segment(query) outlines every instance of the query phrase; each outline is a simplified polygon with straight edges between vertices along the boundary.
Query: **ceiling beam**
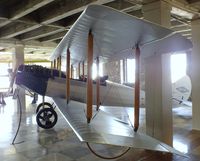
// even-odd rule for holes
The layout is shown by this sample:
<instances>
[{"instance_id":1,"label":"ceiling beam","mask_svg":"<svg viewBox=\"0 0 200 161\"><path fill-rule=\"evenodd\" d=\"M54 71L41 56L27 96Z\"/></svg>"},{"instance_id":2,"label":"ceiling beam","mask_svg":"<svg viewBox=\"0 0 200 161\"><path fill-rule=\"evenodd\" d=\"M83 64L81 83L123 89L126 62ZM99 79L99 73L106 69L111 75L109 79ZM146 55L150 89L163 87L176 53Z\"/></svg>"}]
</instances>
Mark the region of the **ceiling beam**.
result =
<instances>
[{"instance_id":1,"label":"ceiling beam","mask_svg":"<svg viewBox=\"0 0 200 161\"><path fill-rule=\"evenodd\" d=\"M200 0L188 0L186 1L190 4L200 3Z\"/></svg>"},{"instance_id":2,"label":"ceiling beam","mask_svg":"<svg viewBox=\"0 0 200 161\"><path fill-rule=\"evenodd\" d=\"M18 3L20 4L10 9L11 13L10 14L11 19L13 20L18 19L38 9L56 0L25 0L27 1L22 1L22 3Z\"/></svg>"},{"instance_id":3,"label":"ceiling beam","mask_svg":"<svg viewBox=\"0 0 200 161\"><path fill-rule=\"evenodd\" d=\"M23 41L25 42L15 39L11 38L13 39L0 39L0 46L2 46L6 48L12 48L19 45L23 45L25 47L29 48L33 48L50 49L55 48L57 45L57 43L51 42L41 42L33 40L29 41Z\"/></svg>"},{"instance_id":4,"label":"ceiling beam","mask_svg":"<svg viewBox=\"0 0 200 161\"><path fill-rule=\"evenodd\" d=\"M16 6L10 7L9 10L10 11L9 15L9 19L3 23L0 24L0 27L2 27L10 23L14 20L18 19L36 10L56 0L25 0L27 1L22 1L22 3L20 3Z\"/></svg>"},{"instance_id":5,"label":"ceiling beam","mask_svg":"<svg viewBox=\"0 0 200 161\"><path fill-rule=\"evenodd\" d=\"M64 18L77 12L83 11L86 5L84 5L83 4L84 1L81 2L83 3L79 3L78 2L79 6L75 6L74 3L74 1L71 1L71 5L70 3L67 3L65 7L62 6L61 8L53 6L57 9L48 8L48 7L45 9L43 9L41 14L45 17L40 18L42 19L42 22L40 23L35 22L30 20L28 23L28 24L23 23L19 23L12 26L12 25L8 27L6 26L1 30L4 32L0 32L0 38L11 38L27 32L29 32L38 28L44 25L52 26L48 23L51 23L56 21L59 19ZM26 7L28 8L28 6L32 4L31 3L35 4L35 9L43 6L47 3L46 0L43 0L40 4L38 0L34 0L33 2L29 2ZM98 0L94 2L92 3L95 3L102 4L110 2L115 0ZM0 28L1 27L10 23L12 21L8 20L4 22L6 23L0 24ZM27 11L22 11L19 13L27 13L31 11L31 9L29 10L27 9ZM62 13L62 17L58 16L58 13ZM50 20L46 20L47 17L51 17L51 19ZM67 13L67 9L70 13L70 14ZM77 10L76 7L79 7ZM16 20L14 21L18 21L20 20ZM68 6L72 5L71 6L71 7ZM75 21L74 19L73 23ZM28 33L29 35L31 34L29 33ZM32 34L35 35L35 33ZM23 39L26 40L26 39L27 38ZM19 19L19 14L18 17ZM16 15L15 18L17 17ZM45 36L40 36L43 37ZM71 10L72 8L72 12Z\"/></svg>"},{"instance_id":6,"label":"ceiling beam","mask_svg":"<svg viewBox=\"0 0 200 161\"><path fill-rule=\"evenodd\" d=\"M108 3L113 1L115 0L88 0L87 2L85 1L78 1L70 0L72 1L68 1L68 2L61 5L59 3L55 3L54 8L53 10L48 8L41 10L40 16L41 15L40 19L40 23L45 24L47 24L55 22L60 20L64 18L75 14L83 11L88 4L103 4Z\"/></svg>"},{"instance_id":7,"label":"ceiling beam","mask_svg":"<svg viewBox=\"0 0 200 161\"><path fill-rule=\"evenodd\" d=\"M200 12L197 8L193 7L189 6L191 5L185 4L176 0L171 1L173 0L161 0L175 7L183 10L191 13L196 14L199 16L200 16Z\"/></svg>"},{"instance_id":8,"label":"ceiling beam","mask_svg":"<svg viewBox=\"0 0 200 161\"><path fill-rule=\"evenodd\" d=\"M29 47L27 48L28 47L24 48L24 52L27 53L31 53L35 52L40 53L38 52L43 53L45 53L43 52L49 53L53 51L55 49L51 48L37 48Z\"/></svg>"},{"instance_id":9,"label":"ceiling beam","mask_svg":"<svg viewBox=\"0 0 200 161\"><path fill-rule=\"evenodd\" d=\"M21 34L23 34L30 31L34 30L42 26L45 26L43 25L38 23L31 21L33 22L26 23L22 22L24 23L17 22L19 23L14 23L7 25L9 26L3 27L0 31L0 38L4 39L7 38L12 38ZM65 29L65 27L63 26L58 25L54 24L48 24L50 25L45 25L49 27L56 28Z\"/></svg>"},{"instance_id":10,"label":"ceiling beam","mask_svg":"<svg viewBox=\"0 0 200 161\"><path fill-rule=\"evenodd\" d=\"M0 24L1 24L7 21L7 19L4 19L0 18Z\"/></svg>"},{"instance_id":11,"label":"ceiling beam","mask_svg":"<svg viewBox=\"0 0 200 161\"><path fill-rule=\"evenodd\" d=\"M115 9L120 10L126 9L133 6L133 4L123 0L115 0L115 1L105 4L105 5Z\"/></svg>"},{"instance_id":12,"label":"ceiling beam","mask_svg":"<svg viewBox=\"0 0 200 161\"><path fill-rule=\"evenodd\" d=\"M134 10L136 11L126 12L131 15L139 18L143 18L143 14L141 10Z\"/></svg>"},{"instance_id":13,"label":"ceiling beam","mask_svg":"<svg viewBox=\"0 0 200 161\"><path fill-rule=\"evenodd\" d=\"M37 24L33 25L31 24L17 23L13 23L13 24L6 27L2 28L0 34L0 38L4 38L3 39L7 38L11 38L24 33L34 30L42 26L41 24Z\"/></svg>"},{"instance_id":14,"label":"ceiling beam","mask_svg":"<svg viewBox=\"0 0 200 161\"><path fill-rule=\"evenodd\" d=\"M57 43L53 42L41 42L34 40L31 40L23 42L26 49L27 48L35 48L35 50L37 49L40 50L38 49L44 50L48 50L55 49L57 45Z\"/></svg>"},{"instance_id":15,"label":"ceiling beam","mask_svg":"<svg viewBox=\"0 0 200 161\"><path fill-rule=\"evenodd\" d=\"M67 32L68 31L64 31L53 35L47 36L43 38L40 38L39 41L44 42L52 41L60 39L62 39Z\"/></svg>"},{"instance_id":16,"label":"ceiling beam","mask_svg":"<svg viewBox=\"0 0 200 161\"><path fill-rule=\"evenodd\" d=\"M180 24L184 24L190 26L191 24L191 22L182 18L182 19L179 17L175 15L171 15L171 24L172 22L172 21L176 21L180 23Z\"/></svg>"},{"instance_id":17,"label":"ceiling beam","mask_svg":"<svg viewBox=\"0 0 200 161\"><path fill-rule=\"evenodd\" d=\"M130 12L133 12L139 10L143 9L142 8L142 5L136 4L137 5L133 5L129 7L122 10L120 11L128 13Z\"/></svg>"},{"instance_id":18,"label":"ceiling beam","mask_svg":"<svg viewBox=\"0 0 200 161\"><path fill-rule=\"evenodd\" d=\"M170 26L171 29L181 27L188 27L190 26L186 24L182 24L176 23L178 24L171 24L171 28Z\"/></svg>"},{"instance_id":19,"label":"ceiling beam","mask_svg":"<svg viewBox=\"0 0 200 161\"><path fill-rule=\"evenodd\" d=\"M176 33L184 34L185 33L190 33L191 31L191 29L187 29L183 30L177 30Z\"/></svg>"},{"instance_id":20,"label":"ceiling beam","mask_svg":"<svg viewBox=\"0 0 200 161\"><path fill-rule=\"evenodd\" d=\"M175 26L170 28L175 31L183 31L187 30L191 31L191 27L189 26Z\"/></svg>"},{"instance_id":21,"label":"ceiling beam","mask_svg":"<svg viewBox=\"0 0 200 161\"><path fill-rule=\"evenodd\" d=\"M0 46L9 47L10 47L18 45L23 45L23 42L19 40L15 39L0 39Z\"/></svg>"},{"instance_id":22,"label":"ceiling beam","mask_svg":"<svg viewBox=\"0 0 200 161\"><path fill-rule=\"evenodd\" d=\"M192 36L191 32L189 33L183 33L182 36L186 36L187 37Z\"/></svg>"},{"instance_id":23,"label":"ceiling beam","mask_svg":"<svg viewBox=\"0 0 200 161\"><path fill-rule=\"evenodd\" d=\"M12 22L11 20L7 20L5 21L1 23L0 22L0 27L6 26L8 24Z\"/></svg>"},{"instance_id":24,"label":"ceiling beam","mask_svg":"<svg viewBox=\"0 0 200 161\"><path fill-rule=\"evenodd\" d=\"M67 29L63 28L58 28L46 26L43 26L38 29L31 32L29 32L19 36L19 39L25 41L29 40L36 39L51 35L57 33L58 33Z\"/></svg>"}]
</instances>

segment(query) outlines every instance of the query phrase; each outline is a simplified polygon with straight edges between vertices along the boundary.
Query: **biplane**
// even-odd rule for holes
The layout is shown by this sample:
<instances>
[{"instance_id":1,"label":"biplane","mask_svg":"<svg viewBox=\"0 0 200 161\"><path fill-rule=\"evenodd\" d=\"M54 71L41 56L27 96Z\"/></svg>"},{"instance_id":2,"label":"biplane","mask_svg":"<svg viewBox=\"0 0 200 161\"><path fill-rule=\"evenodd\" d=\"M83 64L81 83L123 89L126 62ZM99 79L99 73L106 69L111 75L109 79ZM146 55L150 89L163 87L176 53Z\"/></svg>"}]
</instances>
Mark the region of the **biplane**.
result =
<instances>
[{"instance_id":1,"label":"biplane","mask_svg":"<svg viewBox=\"0 0 200 161\"><path fill-rule=\"evenodd\" d=\"M190 78L188 78L190 77L186 75L184 76L172 84L172 96L173 100L174 100L179 104L183 104L187 106L192 107L191 96L191 91L192 87Z\"/></svg>"},{"instance_id":2,"label":"biplane","mask_svg":"<svg viewBox=\"0 0 200 161\"><path fill-rule=\"evenodd\" d=\"M66 120L77 136L82 142L90 143L105 144L128 147L146 149L165 152L169 152L181 155L183 154L169 146L147 135L138 132L139 124L140 101L143 93L140 89L140 59L156 55L187 50L193 47L191 42L180 35L171 30L150 22L131 16L108 7L97 5L89 5L83 12L55 49L51 56L52 66L58 65L58 70L53 69L49 70L42 68L37 69L33 67L23 65L19 67L16 77L16 84L26 87L41 95L51 96L58 109ZM124 58L135 58L136 65L135 80L135 86L132 88L122 85L111 83L105 80L101 81L99 75L94 82L92 79L92 65L95 61L98 69L99 62L107 63ZM100 109L103 105L104 108L109 108L109 106L115 106L128 107L132 106L134 118L134 125L128 124ZM40 108L48 103L43 102L38 110L37 116L37 120L41 126L48 128L55 124L57 117L53 108ZM86 81L70 79L70 65L79 66L83 61L87 67ZM66 66L66 74L61 73L61 61L63 66ZM104 94L107 100L103 101ZM108 87L112 85L113 91ZM50 118L54 118L52 122Z\"/></svg>"}]
</instances>

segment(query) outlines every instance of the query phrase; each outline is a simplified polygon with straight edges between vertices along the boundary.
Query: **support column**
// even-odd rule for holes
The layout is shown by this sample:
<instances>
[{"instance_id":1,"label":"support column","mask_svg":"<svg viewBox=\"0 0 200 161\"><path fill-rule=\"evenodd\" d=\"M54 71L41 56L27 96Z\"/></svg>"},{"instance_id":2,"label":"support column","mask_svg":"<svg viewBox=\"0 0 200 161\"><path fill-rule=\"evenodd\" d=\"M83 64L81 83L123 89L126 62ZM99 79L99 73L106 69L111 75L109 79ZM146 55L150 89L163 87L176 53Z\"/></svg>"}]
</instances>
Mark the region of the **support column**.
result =
<instances>
[{"instance_id":1,"label":"support column","mask_svg":"<svg viewBox=\"0 0 200 161\"><path fill-rule=\"evenodd\" d=\"M13 72L16 72L17 68L20 66L18 65L24 64L24 46L20 45L21 46L17 46L14 48L13 61ZM22 109L24 112L26 108L25 90L24 89L19 87L20 89L19 93L20 103L18 99L17 100L17 106L18 106L17 108L18 110L21 103Z\"/></svg>"},{"instance_id":2,"label":"support column","mask_svg":"<svg viewBox=\"0 0 200 161\"><path fill-rule=\"evenodd\" d=\"M154 1L154 2L146 4L147 5L143 5L142 9L143 13L145 19L150 21L161 25L169 28L171 25L171 15L170 10L171 12L171 6L167 3L163 1ZM144 0L147 1L149 0Z\"/></svg>"},{"instance_id":3,"label":"support column","mask_svg":"<svg viewBox=\"0 0 200 161\"><path fill-rule=\"evenodd\" d=\"M146 109L146 133L151 136L156 138L159 140L164 142L169 145L172 145L173 139L172 113L172 106L171 102L172 96L171 76L170 63L170 54L162 55L164 56L159 56L160 52L157 56L153 56L145 60L145 95L146 99L145 103ZM168 4L162 1L157 1L143 6L144 18L152 22L157 23L161 25L166 27L170 27L170 22L171 16L170 12L171 8Z\"/></svg>"},{"instance_id":4,"label":"support column","mask_svg":"<svg viewBox=\"0 0 200 161\"><path fill-rule=\"evenodd\" d=\"M199 93L200 89L200 75L199 71L200 67L200 44L199 46L200 38L200 31L199 33L200 25L200 20L195 20L197 21L192 21L192 38L193 48L191 58L192 63L191 64L192 69L191 72L192 90L192 115L193 113L192 120L192 128L198 130L200 130L200 97Z\"/></svg>"},{"instance_id":5,"label":"support column","mask_svg":"<svg viewBox=\"0 0 200 161\"><path fill-rule=\"evenodd\" d=\"M87 121L89 124L92 117L92 113L93 97L93 86L92 73L93 57L93 36L90 30L88 37L88 45L87 62L87 103L86 101L87 107Z\"/></svg>"},{"instance_id":6,"label":"support column","mask_svg":"<svg viewBox=\"0 0 200 161\"><path fill-rule=\"evenodd\" d=\"M165 55L161 56L157 56L151 57L146 59L145 78L145 83L146 105L146 133L170 145L172 145L173 138L172 115L172 107L171 103L172 99L171 78L170 63L170 59L169 55Z\"/></svg>"},{"instance_id":7,"label":"support column","mask_svg":"<svg viewBox=\"0 0 200 161\"><path fill-rule=\"evenodd\" d=\"M70 97L70 51L71 50L67 49L67 58L66 62L67 60L66 65L66 95L67 103L69 103Z\"/></svg>"},{"instance_id":8,"label":"support column","mask_svg":"<svg viewBox=\"0 0 200 161\"><path fill-rule=\"evenodd\" d=\"M96 85L96 102L97 108L96 109L98 112L100 105L100 83L99 68L99 57L97 57L97 63L96 61L97 70Z\"/></svg>"}]
</instances>

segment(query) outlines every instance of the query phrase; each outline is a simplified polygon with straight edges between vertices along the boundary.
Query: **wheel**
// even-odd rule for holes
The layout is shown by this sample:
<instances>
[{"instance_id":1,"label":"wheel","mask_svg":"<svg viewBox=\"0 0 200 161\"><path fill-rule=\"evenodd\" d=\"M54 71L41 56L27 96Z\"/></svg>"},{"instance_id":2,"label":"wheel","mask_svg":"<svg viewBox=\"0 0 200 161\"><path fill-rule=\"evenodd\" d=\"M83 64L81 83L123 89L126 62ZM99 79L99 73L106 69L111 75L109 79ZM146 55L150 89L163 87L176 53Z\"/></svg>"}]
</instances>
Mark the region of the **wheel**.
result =
<instances>
[{"instance_id":1,"label":"wheel","mask_svg":"<svg viewBox=\"0 0 200 161\"><path fill-rule=\"evenodd\" d=\"M43 107L43 103L41 103L37 106L36 113L37 114L40 110L45 108L49 108L53 109L53 108L52 104L48 103L49 102L44 102L44 106Z\"/></svg>"},{"instance_id":2,"label":"wheel","mask_svg":"<svg viewBox=\"0 0 200 161\"><path fill-rule=\"evenodd\" d=\"M39 111L37 114L36 119L38 126L42 127L40 128L48 129L52 128L56 123L58 118L57 114L54 109L50 108L44 108L40 110Z\"/></svg>"}]
</instances>

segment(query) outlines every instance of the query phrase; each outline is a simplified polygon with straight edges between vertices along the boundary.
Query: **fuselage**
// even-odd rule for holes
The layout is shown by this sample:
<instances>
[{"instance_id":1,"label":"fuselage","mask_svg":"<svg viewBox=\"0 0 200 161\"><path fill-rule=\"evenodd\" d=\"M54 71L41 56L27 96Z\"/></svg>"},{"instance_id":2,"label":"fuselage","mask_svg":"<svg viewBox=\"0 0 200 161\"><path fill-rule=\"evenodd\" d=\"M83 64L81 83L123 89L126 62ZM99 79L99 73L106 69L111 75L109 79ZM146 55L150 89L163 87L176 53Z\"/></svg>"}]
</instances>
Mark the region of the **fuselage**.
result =
<instances>
[{"instance_id":1,"label":"fuselage","mask_svg":"<svg viewBox=\"0 0 200 161\"><path fill-rule=\"evenodd\" d=\"M17 84L26 88L30 89L32 91L44 96L65 98L66 96L66 79L64 74L62 74L59 78L59 71L55 70L52 73L52 70L45 68L36 66L31 68L30 66L24 66L19 70L18 71L16 77L16 84ZM134 103L134 88L108 81L103 81L105 82L100 84L100 101L101 105L112 106L121 106L132 107ZM70 99L85 103L86 101L86 86L87 82L85 81L74 79L70 79ZM93 87L93 104L96 104L96 84L94 80ZM144 104L144 99L145 101L144 94L145 96L144 91L141 91L140 100L141 100L141 104Z\"/></svg>"},{"instance_id":2,"label":"fuselage","mask_svg":"<svg viewBox=\"0 0 200 161\"><path fill-rule=\"evenodd\" d=\"M129 107L133 106L134 102L134 89L130 87L116 83L108 81L103 85L100 85L100 101L101 105L114 106L124 106ZM52 97L65 97L66 95L66 79L57 77L58 78L50 79L49 78L46 90L46 95ZM75 100L81 102L86 102L86 84L88 84L84 81L75 80L71 79L70 82L70 99ZM93 83L93 104L96 104L96 85L97 84ZM140 99L142 104L144 104L144 91L141 91L141 94Z\"/></svg>"}]
</instances>

